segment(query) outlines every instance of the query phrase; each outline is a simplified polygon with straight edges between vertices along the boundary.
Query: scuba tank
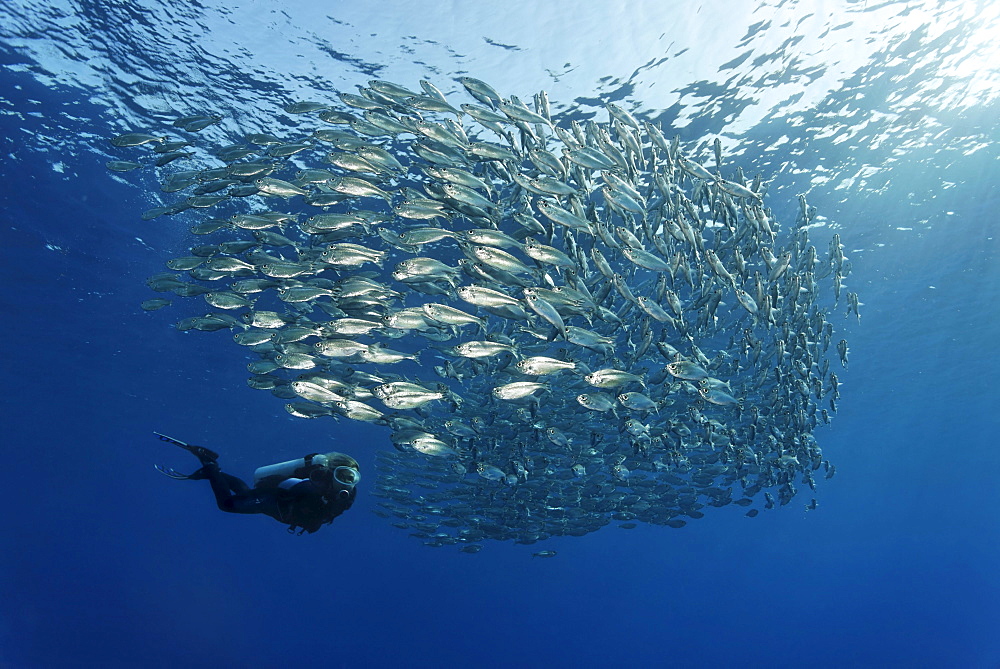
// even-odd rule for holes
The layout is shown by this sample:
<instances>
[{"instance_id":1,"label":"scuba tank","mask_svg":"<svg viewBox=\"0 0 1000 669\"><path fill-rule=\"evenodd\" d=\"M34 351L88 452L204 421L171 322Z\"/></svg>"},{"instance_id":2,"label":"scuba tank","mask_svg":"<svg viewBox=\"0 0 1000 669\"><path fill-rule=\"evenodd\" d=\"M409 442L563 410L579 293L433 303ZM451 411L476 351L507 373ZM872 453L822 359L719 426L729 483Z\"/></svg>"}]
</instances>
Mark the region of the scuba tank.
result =
<instances>
[{"instance_id":1,"label":"scuba tank","mask_svg":"<svg viewBox=\"0 0 1000 669\"><path fill-rule=\"evenodd\" d=\"M324 454L314 453L298 459L261 467L254 472L254 487L263 488L276 487L288 479L311 479L316 482L336 480L347 488L353 488L360 479L359 465L354 458L338 452L331 452Z\"/></svg>"},{"instance_id":2,"label":"scuba tank","mask_svg":"<svg viewBox=\"0 0 1000 669\"><path fill-rule=\"evenodd\" d=\"M297 478L304 479L309 478L311 473L317 469L328 467L329 458L324 454L311 454L302 458L261 467L254 471L254 487L268 487L276 485L287 478Z\"/></svg>"}]
</instances>

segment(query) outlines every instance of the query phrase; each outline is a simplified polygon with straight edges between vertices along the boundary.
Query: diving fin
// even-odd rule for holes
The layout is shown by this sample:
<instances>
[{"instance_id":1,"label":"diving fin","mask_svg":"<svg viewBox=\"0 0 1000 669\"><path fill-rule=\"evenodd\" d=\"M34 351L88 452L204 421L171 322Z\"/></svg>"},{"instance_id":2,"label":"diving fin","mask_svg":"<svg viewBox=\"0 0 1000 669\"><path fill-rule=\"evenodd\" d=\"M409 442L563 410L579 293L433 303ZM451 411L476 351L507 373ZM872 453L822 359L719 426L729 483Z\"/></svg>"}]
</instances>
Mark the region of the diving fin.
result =
<instances>
[{"instance_id":1,"label":"diving fin","mask_svg":"<svg viewBox=\"0 0 1000 669\"><path fill-rule=\"evenodd\" d=\"M207 462L214 462L218 460L219 454L207 448L188 444L165 435L154 431L159 440L169 443L184 449L196 456L203 464Z\"/></svg>"},{"instance_id":2,"label":"diving fin","mask_svg":"<svg viewBox=\"0 0 1000 669\"><path fill-rule=\"evenodd\" d=\"M188 480L192 477L180 473L173 469L162 465L156 464L154 466L156 470L168 477L175 480Z\"/></svg>"}]
</instances>

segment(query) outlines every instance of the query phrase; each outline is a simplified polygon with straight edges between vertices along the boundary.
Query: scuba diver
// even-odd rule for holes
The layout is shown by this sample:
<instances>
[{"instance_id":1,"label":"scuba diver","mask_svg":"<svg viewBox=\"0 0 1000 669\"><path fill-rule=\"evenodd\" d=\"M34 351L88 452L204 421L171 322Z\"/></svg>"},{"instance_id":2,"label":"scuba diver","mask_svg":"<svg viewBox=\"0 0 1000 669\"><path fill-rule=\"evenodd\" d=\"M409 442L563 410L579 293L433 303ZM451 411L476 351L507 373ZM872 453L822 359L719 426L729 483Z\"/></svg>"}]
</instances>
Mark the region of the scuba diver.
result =
<instances>
[{"instance_id":1,"label":"scuba diver","mask_svg":"<svg viewBox=\"0 0 1000 669\"><path fill-rule=\"evenodd\" d=\"M217 462L219 455L208 448L188 444L159 433L153 432L160 440L187 450L198 458L202 466L191 474L185 475L163 465L154 465L157 470L175 480L209 480L219 509L226 512L245 514L265 514L287 525L289 533L313 533L351 507L356 497L356 486L360 479L359 464L355 459L342 453L312 454L296 460L258 468L254 475L254 484L252 488L235 476L222 472Z\"/></svg>"}]
</instances>

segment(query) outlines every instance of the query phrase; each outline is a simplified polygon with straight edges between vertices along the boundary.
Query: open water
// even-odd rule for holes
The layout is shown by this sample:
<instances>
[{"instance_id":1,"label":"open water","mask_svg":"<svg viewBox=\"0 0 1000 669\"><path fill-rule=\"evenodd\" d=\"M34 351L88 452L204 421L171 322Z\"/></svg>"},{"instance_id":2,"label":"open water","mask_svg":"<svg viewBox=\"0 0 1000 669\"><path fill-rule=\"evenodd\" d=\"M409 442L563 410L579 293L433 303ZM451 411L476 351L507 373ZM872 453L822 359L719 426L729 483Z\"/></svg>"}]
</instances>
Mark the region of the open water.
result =
<instances>
[{"instance_id":1,"label":"open water","mask_svg":"<svg viewBox=\"0 0 1000 669\"><path fill-rule=\"evenodd\" d=\"M480 3L34 2L11 0L0 7L0 307L3 317L3 536L0 553L0 665L13 667L396 666L987 667L1000 663L1000 531L995 509L1000 480L996 436L1000 421L1000 258L997 251L1000 9L993 2L702 2L668 10L660 3L507 2L500 8ZM705 163L718 136L746 173L770 179L765 203L783 220L794 219L800 192L819 210L822 238L838 232L853 270L844 287L861 295L861 320L833 315L851 350L837 415L815 435L838 474L813 493L751 519L731 504L677 529L643 524L527 545L490 541L478 555L430 547L376 515L375 454L392 448L384 429L360 423L294 419L276 398L246 387L246 354L223 335L177 331L163 312L144 313L137 305L153 296L144 280L195 243L176 219L140 220L142 212L159 204L152 174L111 175L103 165L115 155L106 138L131 130L159 132L180 114L221 113L228 124L282 131L280 108L297 99L328 99L377 77L413 88L422 77L453 94L465 74L526 99L544 88L558 113L593 115L610 100L659 125ZM354 508L315 535L294 537L268 518L222 515L204 483L173 482L157 474L152 463L194 464L151 437L153 429L221 451L226 470L248 478L256 467L316 451L343 450L357 456L365 476Z\"/></svg>"}]
</instances>

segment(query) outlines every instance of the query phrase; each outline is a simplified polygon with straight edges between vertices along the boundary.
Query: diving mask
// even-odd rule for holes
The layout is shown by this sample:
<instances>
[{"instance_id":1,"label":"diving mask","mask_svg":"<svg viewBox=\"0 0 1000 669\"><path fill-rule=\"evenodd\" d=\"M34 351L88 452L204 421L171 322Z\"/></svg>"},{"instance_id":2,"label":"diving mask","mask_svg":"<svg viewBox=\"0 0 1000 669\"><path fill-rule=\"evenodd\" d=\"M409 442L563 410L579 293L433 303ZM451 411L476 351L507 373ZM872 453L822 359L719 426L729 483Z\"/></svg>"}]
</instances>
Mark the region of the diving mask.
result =
<instances>
[{"instance_id":1,"label":"diving mask","mask_svg":"<svg viewBox=\"0 0 1000 669\"><path fill-rule=\"evenodd\" d=\"M353 489L361 479L360 471L352 467L340 466L334 469L333 472L334 479L340 484L346 487Z\"/></svg>"}]
</instances>

